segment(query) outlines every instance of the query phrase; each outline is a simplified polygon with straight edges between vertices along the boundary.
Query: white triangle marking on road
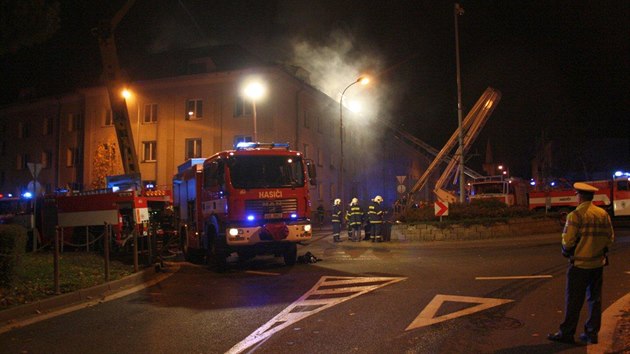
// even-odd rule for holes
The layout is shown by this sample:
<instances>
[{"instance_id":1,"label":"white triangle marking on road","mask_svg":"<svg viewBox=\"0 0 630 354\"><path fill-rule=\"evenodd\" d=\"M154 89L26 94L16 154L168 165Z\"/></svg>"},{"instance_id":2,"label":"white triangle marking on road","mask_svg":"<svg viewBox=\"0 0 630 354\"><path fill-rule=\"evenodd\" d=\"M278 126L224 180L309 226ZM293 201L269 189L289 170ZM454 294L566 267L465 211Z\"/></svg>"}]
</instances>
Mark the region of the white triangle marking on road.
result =
<instances>
[{"instance_id":1,"label":"white triangle marking on road","mask_svg":"<svg viewBox=\"0 0 630 354\"><path fill-rule=\"evenodd\" d=\"M514 301L515 300L492 298L468 297L464 296L448 295L441 295L437 294L432 300L420 313L406 329L407 331L413 329L430 325L452 319L488 309L497 306ZM471 307L444 315L436 317L435 316L442 304L446 301L472 303L478 303L479 305Z\"/></svg>"},{"instance_id":2,"label":"white triangle marking on road","mask_svg":"<svg viewBox=\"0 0 630 354\"><path fill-rule=\"evenodd\" d=\"M240 342L235 345L225 353L235 354L243 352L256 344L266 340L274 334L291 325L305 318L331 307L369 292L385 286L399 282L407 278L401 277L355 277L323 276L311 289L277 315ZM316 299L307 299L314 295L328 295L348 292L348 296L330 298ZM342 288L318 289L321 287L341 286L342 285L348 285ZM295 309L301 307L301 309Z\"/></svg>"}]
</instances>

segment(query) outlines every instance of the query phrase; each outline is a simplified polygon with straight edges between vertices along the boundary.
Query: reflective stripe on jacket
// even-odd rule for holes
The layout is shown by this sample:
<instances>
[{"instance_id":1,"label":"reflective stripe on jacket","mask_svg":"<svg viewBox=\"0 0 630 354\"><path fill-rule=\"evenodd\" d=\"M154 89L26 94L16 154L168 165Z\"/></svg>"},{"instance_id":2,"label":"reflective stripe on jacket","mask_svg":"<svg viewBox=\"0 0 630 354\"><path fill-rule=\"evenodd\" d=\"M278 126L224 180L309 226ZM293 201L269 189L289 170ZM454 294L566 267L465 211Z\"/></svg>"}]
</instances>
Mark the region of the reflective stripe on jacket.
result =
<instances>
[{"instance_id":1,"label":"reflective stripe on jacket","mask_svg":"<svg viewBox=\"0 0 630 354\"><path fill-rule=\"evenodd\" d=\"M339 205L334 205L333 208L331 221L334 223L341 223L341 213L342 213L341 209Z\"/></svg>"},{"instance_id":2,"label":"reflective stripe on jacket","mask_svg":"<svg viewBox=\"0 0 630 354\"><path fill-rule=\"evenodd\" d=\"M363 217L363 212L360 206L358 205L350 205L350 210L347 215L348 215L348 219L349 223L350 226L359 225L361 225Z\"/></svg>"},{"instance_id":3,"label":"reflective stripe on jacket","mask_svg":"<svg viewBox=\"0 0 630 354\"><path fill-rule=\"evenodd\" d=\"M379 203L374 201L372 201L368 208L368 219L371 224L378 223L382 223L383 221L383 212Z\"/></svg>"},{"instance_id":4,"label":"reflective stripe on jacket","mask_svg":"<svg viewBox=\"0 0 630 354\"><path fill-rule=\"evenodd\" d=\"M614 242L614 233L610 217L606 211L601 208L594 205L590 201L581 203L574 211L568 214L565 226L562 235L562 246L564 250L574 250L571 259L574 265L579 268L589 269L602 267L604 262L605 251Z\"/></svg>"}]
</instances>

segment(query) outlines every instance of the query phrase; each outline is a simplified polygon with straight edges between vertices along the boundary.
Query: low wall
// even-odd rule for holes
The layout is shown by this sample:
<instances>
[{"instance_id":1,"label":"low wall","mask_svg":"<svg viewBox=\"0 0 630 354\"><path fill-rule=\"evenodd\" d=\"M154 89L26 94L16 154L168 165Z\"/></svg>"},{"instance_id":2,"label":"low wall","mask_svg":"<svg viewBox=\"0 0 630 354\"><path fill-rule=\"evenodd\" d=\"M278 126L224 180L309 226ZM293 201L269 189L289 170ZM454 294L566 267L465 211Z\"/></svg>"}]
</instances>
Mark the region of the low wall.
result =
<instances>
[{"instance_id":1,"label":"low wall","mask_svg":"<svg viewBox=\"0 0 630 354\"><path fill-rule=\"evenodd\" d=\"M504 223L500 222L492 225L465 225L453 224L441 227L427 224L396 224L392 225L391 236L391 240L396 241L437 241L460 240L477 240L551 233L556 233L560 234L562 230L562 226L557 219L541 218L516 218L511 219Z\"/></svg>"}]
</instances>

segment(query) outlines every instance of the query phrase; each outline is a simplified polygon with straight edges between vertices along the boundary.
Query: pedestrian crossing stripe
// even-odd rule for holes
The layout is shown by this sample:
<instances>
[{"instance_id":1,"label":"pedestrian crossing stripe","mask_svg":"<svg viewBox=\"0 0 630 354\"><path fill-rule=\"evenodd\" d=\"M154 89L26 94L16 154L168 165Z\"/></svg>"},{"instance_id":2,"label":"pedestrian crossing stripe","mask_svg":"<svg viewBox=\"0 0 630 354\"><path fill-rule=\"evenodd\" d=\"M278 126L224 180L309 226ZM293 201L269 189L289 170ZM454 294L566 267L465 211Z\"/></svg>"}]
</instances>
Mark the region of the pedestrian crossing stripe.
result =
<instances>
[{"instance_id":1,"label":"pedestrian crossing stripe","mask_svg":"<svg viewBox=\"0 0 630 354\"><path fill-rule=\"evenodd\" d=\"M420 313L406 329L406 331L430 325L481 311L497 306L514 301L515 300L492 298L473 297L450 295L443 295L437 294L432 300ZM471 303L477 303L478 305L454 312L447 314L435 317L437 312L441 306L445 301Z\"/></svg>"},{"instance_id":2,"label":"pedestrian crossing stripe","mask_svg":"<svg viewBox=\"0 0 630 354\"><path fill-rule=\"evenodd\" d=\"M274 334L286 328L303 319L333 306L380 288L408 279L404 277L354 277L332 276L323 276L311 289L273 318L226 352L232 354L241 353L255 345L265 341Z\"/></svg>"}]
</instances>

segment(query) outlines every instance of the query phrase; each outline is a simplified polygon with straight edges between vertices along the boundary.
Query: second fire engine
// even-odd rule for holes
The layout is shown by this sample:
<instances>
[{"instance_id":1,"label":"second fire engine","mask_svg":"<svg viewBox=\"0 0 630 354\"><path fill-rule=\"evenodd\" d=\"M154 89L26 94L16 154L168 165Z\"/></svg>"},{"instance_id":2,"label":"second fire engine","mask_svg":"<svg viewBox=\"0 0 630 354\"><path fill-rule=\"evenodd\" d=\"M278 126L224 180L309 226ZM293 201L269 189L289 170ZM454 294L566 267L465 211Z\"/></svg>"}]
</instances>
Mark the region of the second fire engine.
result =
<instances>
[{"instance_id":1,"label":"second fire engine","mask_svg":"<svg viewBox=\"0 0 630 354\"><path fill-rule=\"evenodd\" d=\"M297 258L297 243L310 240L312 235L310 222L311 204L309 196L309 185L316 185L314 165L304 158L300 152L289 150L288 144L268 143L240 143L235 150L222 151L207 159L192 159L180 166L173 180L173 189L175 212L182 238L185 257L191 261L201 260L204 256L208 263L220 272L227 268L227 258L236 251L240 259L247 259L262 254L271 254L284 257L286 265L293 265Z\"/></svg>"}]
</instances>

